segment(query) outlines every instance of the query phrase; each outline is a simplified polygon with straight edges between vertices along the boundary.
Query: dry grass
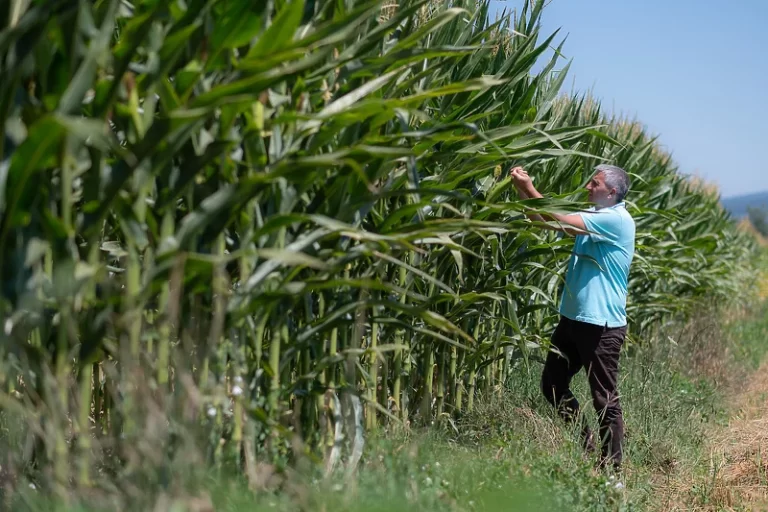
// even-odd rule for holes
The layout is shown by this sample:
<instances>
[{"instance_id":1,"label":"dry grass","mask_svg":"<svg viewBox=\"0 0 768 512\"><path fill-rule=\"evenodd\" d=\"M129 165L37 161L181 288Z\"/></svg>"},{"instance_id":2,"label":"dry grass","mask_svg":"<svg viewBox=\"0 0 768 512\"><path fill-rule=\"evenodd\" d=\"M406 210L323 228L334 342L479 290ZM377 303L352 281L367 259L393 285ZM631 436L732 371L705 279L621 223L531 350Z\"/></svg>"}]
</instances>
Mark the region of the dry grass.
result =
<instances>
[{"instance_id":1,"label":"dry grass","mask_svg":"<svg viewBox=\"0 0 768 512\"><path fill-rule=\"evenodd\" d=\"M717 509L733 510L733 506L749 504L751 510L768 510L768 361L755 374L743 394L740 407L727 428L715 435L712 442L712 451L713 467L718 469L713 479L713 496Z\"/></svg>"},{"instance_id":2,"label":"dry grass","mask_svg":"<svg viewBox=\"0 0 768 512\"><path fill-rule=\"evenodd\" d=\"M758 510L768 510L768 360L753 375L747 386L734 395L734 412L727 426L713 430L706 455L700 462L699 467L686 468L673 475L668 474L658 475L657 486L663 498L658 503L664 503L664 510L675 511L699 512ZM706 476L701 474L701 465L707 466Z\"/></svg>"},{"instance_id":3,"label":"dry grass","mask_svg":"<svg viewBox=\"0 0 768 512\"><path fill-rule=\"evenodd\" d=\"M561 444L563 440L563 427L552 417L546 417L539 414L528 406L520 406L506 393L493 393L479 397L472 412L466 414L456 422L460 434L457 439L467 444L475 444L486 441L501 439L507 440L509 435L525 433L525 438L536 444L539 449L551 452L556 450Z\"/></svg>"},{"instance_id":4,"label":"dry grass","mask_svg":"<svg viewBox=\"0 0 768 512\"><path fill-rule=\"evenodd\" d=\"M729 425L714 425L709 429L708 441L697 462L693 464L677 465L673 468L661 468L652 478L654 487L658 492L656 502L658 510L677 511L768 510L768 360L756 371L750 370L731 355L731 343L727 341L728 331L723 326L747 321L756 312L732 308L726 313L714 310L700 315L685 324L677 336L680 350L689 355L684 370L691 375L704 378L728 397ZM761 333L750 334L759 337Z\"/></svg>"}]
</instances>

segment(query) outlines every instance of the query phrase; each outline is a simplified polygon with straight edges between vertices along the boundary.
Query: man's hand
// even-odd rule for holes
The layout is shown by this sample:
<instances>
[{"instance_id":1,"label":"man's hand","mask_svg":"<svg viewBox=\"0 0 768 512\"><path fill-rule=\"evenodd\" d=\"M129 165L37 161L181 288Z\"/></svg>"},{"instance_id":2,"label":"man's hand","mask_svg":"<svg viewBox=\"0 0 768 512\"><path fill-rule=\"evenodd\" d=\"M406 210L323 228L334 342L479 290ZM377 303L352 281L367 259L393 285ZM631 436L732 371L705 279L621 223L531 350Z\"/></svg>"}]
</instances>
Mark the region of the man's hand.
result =
<instances>
[{"instance_id":1,"label":"man's hand","mask_svg":"<svg viewBox=\"0 0 768 512\"><path fill-rule=\"evenodd\" d=\"M522 167L514 167L510 172L510 176L522 199L533 198L539 198L543 196L537 191L532 182L532 178L528 174Z\"/></svg>"},{"instance_id":2,"label":"man's hand","mask_svg":"<svg viewBox=\"0 0 768 512\"><path fill-rule=\"evenodd\" d=\"M520 191L528 192L532 186L532 179L522 167L514 167L510 172L510 177L511 177L516 188Z\"/></svg>"}]
</instances>

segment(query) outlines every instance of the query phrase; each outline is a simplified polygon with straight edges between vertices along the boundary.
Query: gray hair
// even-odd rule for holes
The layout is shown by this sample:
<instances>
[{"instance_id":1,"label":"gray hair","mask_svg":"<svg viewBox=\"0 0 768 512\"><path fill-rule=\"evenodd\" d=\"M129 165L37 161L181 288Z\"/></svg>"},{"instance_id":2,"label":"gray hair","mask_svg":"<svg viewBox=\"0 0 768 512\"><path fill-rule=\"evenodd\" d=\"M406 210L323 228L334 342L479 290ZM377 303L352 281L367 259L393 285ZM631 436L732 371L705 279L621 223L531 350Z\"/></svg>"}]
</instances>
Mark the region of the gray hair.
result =
<instances>
[{"instance_id":1,"label":"gray hair","mask_svg":"<svg viewBox=\"0 0 768 512\"><path fill-rule=\"evenodd\" d=\"M595 167L595 174L599 173L603 173L606 186L616 190L617 199L617 203L622 201L627 194L630 187L630 179L626 171L619 167L612 165L602 164Z\"/></svg>"}]
</instances>

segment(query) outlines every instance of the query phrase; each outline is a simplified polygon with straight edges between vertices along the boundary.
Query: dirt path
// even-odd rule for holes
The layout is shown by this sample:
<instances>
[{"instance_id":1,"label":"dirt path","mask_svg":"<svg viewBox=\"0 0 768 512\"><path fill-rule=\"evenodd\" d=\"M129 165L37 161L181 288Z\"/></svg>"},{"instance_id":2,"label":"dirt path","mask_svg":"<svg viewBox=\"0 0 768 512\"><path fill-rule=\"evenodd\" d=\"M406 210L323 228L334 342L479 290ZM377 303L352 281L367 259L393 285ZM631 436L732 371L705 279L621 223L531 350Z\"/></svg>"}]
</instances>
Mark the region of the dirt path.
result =
<instances>
[{"instance_id":1,"label":"dirt path","mask_svg":"<svg viewBox=\"0 0 768 512\"><path fill-rule=\"evenodd\" d=\"M717 470L713 482L712 497L718 508L728 510L740 506L746 506L751 510L768 510L768 360L752 377L740 399L740 405L728 426L714 437L711 444L713 468Z\"/></svg>"},{"instance_id":2,"label":"dirt path","mask_svg":"<svg viewBox=\"0 0 768 512\"><path fill-rule=\"evenodd\" d=\"M666 495L664 511L768 511L768 359L752 376L744 390L735 397L734 412L728 425L714 430L698 467L677 474L673 477L664 476L660 485ZM702 476L701 465L708 466L707 477Z\"/></svg>"}]
</instances>

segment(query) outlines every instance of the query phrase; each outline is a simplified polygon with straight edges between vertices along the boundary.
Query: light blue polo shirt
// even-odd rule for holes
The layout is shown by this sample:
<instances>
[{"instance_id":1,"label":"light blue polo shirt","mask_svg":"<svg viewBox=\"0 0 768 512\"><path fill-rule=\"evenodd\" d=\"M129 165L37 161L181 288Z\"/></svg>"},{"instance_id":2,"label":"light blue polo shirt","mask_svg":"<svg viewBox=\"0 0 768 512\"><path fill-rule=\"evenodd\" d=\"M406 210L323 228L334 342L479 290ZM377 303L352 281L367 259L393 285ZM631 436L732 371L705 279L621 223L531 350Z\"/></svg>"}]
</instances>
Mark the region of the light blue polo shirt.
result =
<instances>
[{"instance_id":1,"label":"light blue polo shirt","mask_svg":"<svg viewBox=\"0 0 768 512\"><path fill-rule=\"evenodd\" d=\"M599 209L591 208L587 211L579 213L589 234L576 236L574 248L568 265L563 293L561 299L560 314L572 320L613 328L627 325L626 306L629 268L634 254L635 224L623 202L614 206Z\"/></svg>"}]
</instances>

